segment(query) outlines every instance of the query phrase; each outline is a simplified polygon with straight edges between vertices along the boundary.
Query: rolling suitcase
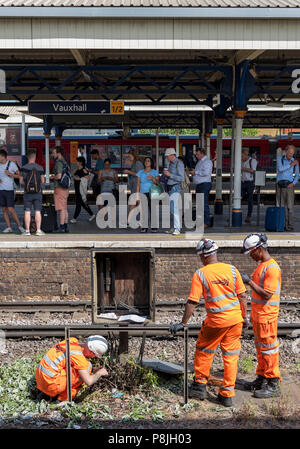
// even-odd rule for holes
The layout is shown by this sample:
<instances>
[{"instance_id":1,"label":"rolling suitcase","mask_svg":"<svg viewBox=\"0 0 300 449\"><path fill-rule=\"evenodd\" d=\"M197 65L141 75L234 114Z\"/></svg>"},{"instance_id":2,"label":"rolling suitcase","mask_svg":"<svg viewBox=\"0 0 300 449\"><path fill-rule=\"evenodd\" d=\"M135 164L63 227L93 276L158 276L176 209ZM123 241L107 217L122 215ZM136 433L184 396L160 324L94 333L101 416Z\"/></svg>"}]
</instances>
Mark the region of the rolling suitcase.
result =
<instances>
[{"instance_id":1,"label":"rolling suitcase","mask_svg":"<svg viewBox=\"0 0 300 449\"><path fill-rule=\"evenodd\" d=\"M41 213L42 217L41 229L46 233L50 233L53 232L58 229L57 220L57 214L55 210L54 206L49 203L45 203L47 204L43 204Z\"/></svg>"},{"instance_id":2,"label":"rolling suitcase","mask_svg":"<svg viewBox=\"0 0 300 449\"><path fill-rule=\"evenodd\" d=\"M279 186L280 192L280 206L268 207L266 211L265 222L265 230L268 231L279 232L283 232L284 230L285 218L285 208L281 206L281 190Z\"/></svg>"}]
</instances>

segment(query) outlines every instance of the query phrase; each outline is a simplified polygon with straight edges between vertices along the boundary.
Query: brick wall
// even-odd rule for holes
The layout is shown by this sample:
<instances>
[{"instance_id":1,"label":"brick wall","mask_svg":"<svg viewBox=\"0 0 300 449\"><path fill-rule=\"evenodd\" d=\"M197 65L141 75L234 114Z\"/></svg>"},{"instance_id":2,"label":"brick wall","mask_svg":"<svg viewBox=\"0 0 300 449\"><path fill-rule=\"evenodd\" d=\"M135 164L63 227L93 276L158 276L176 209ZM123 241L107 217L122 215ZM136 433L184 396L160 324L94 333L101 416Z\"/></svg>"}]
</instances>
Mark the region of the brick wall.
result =
<instances>
[{"instance_id":1,"label":"brick wall","mask_svg":"<svg viewBox=\"0 0 300 449\"><path fill-rule=\"evenodd\" d=\"M156 292L158 300L179 299L186 298L190 290L191 280L194 272L201 264L199 257L196 256L194 250L181 249L165 250L160 249L156 251ZM270 249L270 253L275 259L280 266L282 271L282 295L290 296L300 298L300 293L299 289L300 281L300 248L276 248ZM241 254L239 248L224 248L219 250L218 255L219 262L232 263L240 272L244 272L251 274L257 265L249 256Z\"/></svg>"},{"instance_id":2,"label":"brick wall","mask_svg":"<svg viewBox=\"0 0 300 449\"><path fill-rule=\"evenodd\" d=\"M39 250L11 250L0 250L0 301L13 300L19 301L26 300L57 300L61 299L65 300L77 298L80 299L91 299L91 271L90 252L87 250L53 250L49 249ZM68 285L68 295L62 297L61 286L63 283Z\"/></svg>"},{"instance_id":3,"label":"brick wall","mask_svg":"<svg viewBox=\"0 0 300 449\"><path fill-rule=\"evenodd\" d=\"M0 301L47 300L91 299L91 270L90 251L86 249L73 250L55 249L34 250L24 249L16 250L3 248L0 252ZM195 254L194 250L182 249L157 249L155 253L156 290L157 300L174 300L188 297L192 275L199 265L199 259ZM300 279L300 248L275 248L270 251L281 267L282 271L282 294L294 297L300 297L299 289ZM256 265L250 257L240 254L239 249L231 248L219 250L219 260L225 262L234 264L240 270L251 274ZM69 290L68 295L62 296L61 289L61 283L67 284Z\"/></svg>"}]
</instances>

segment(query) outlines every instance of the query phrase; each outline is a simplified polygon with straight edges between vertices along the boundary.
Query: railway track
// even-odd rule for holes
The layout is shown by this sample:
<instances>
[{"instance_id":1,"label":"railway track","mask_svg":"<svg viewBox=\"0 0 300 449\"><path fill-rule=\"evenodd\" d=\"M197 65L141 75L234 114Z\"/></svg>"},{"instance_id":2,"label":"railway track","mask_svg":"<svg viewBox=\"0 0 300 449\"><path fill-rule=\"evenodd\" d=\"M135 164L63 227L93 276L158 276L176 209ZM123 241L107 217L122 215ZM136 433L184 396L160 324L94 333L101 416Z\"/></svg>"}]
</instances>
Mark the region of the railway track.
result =
<instances>
[{"instance_id":1,"label":"railway track","mask_svg":"<svg viewBox=\"0 0 300 449\"><path fill-rule=\"evenodd\" d=\"M44 312L59 313L90 312L92 308L91 301L70 301L48 302L35 302L0 302L0 312L30 313ZM174 310L175 311L184 307L186 301L160 301L155 304L155 309L167 312ZM300 300L290 300L286 301L281 301L280 306L281 310L300 311ZM200 302L197 307L204 308L204 302ZM114 307L108 309L108 311L113 311ZM250 301L248 301L248 305L250 305Z\"/></svg>"},{"instance_id":2,"label":"railway track","mask_svg":"<svg viewBox=\"0 0 300 449\"><path fill-rule=\"evenodd\" d=\"M55 325L57 326L37 325L39 326L32 325L24 326L2 325L1 329L5 334L6 338L42 337L65 337L65 326ZM300 322L295 323L278 323L278 335L287 337L296 338L300 336ZM86 325L76 326L81 328L74 330L74 335L87 336L95 334L95 329L101 330L101 334L106 335L111 331L110 326L106 324L104 325L92 326ZM129 336L142 337L143 335L143 326L130 326L135 328L128 331L126 325L118 326L118 331L114 331L118 334L120 332L128 332ZM151 331L147 331L147 336L151 337L168 336L165 329L166 325L156 325L150 324ZM188 325L190 336L198 336L200 325ZM251 327L245 332L245 335L253 335ZM72 329L72 325L68 326ZM178 336L182 334L179 333Z\"/></svg>"},{"instance_id":3,"label":"railway track","mask_svg":"<svg viewBox=\"0 0 300 449\"><path fill-rule=\"evenodd\" d=\"M56 313L91 312L91 301L61 301L59 302L0 302L0 312L29 313L45 312ZM185 301L160 301L155 303L155 309L163 311L177 311L185 306ZM294 311L300 310L300 300L288 300L286 301L282 301L280 305L281 310ZM200 302L197 307L204 308L204 302ZM107 311L114 311L113 307ZM248 301L248 305L250 305L250 301Z\"/></svg>"}]
</instances>

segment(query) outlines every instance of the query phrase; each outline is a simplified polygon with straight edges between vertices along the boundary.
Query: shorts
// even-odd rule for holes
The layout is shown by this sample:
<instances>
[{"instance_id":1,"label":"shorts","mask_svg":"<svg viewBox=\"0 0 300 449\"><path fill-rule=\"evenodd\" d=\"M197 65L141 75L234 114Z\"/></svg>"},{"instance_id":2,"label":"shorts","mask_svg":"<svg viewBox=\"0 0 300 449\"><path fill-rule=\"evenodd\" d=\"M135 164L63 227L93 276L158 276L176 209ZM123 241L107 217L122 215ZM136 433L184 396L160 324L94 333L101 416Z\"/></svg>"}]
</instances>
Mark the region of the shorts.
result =
<instances>
[{"instance_id":1,"label":"shorts","mask_svg":"<svg viewBox=\"0 0 300 449\"><path fill-rule=\"evenodd\" d=\"M54 192L54 196L55 210L58 211L63 210L67 210L67 202L69 194L69 190L68 189L64 189L60 187L55 187Z\"/></svg>"},{"instance_id":2,"label":"shorts","mask_svg":"<svg viewBox=\"0 0 300 449\"><path fill-rule=\"evenodd\" d=\"M27 211L31 211L32 205L35 211L41 211L42 207L42 193L24 193L24 210Z\"/></svg>"},{"instance_id":3,"label":"shorts","mask_svg":"<svg viewBox=\"0 0 300 449\"><path fill-rule=\"evenodd\" d=\"M0 206L3 207L14 207L14 190L0 190Z\"/></svg>"}]
</instances>

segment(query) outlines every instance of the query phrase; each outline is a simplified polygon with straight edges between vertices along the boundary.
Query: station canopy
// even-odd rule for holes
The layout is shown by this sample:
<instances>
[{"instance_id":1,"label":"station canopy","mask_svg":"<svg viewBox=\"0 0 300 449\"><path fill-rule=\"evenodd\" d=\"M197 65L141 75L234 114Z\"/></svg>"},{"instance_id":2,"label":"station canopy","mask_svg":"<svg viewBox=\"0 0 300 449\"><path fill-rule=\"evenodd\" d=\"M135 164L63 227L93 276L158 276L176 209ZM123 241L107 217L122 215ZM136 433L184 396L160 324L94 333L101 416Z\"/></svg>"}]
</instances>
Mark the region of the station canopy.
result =
<instances>
[{"instance_id":1,"label":"station canopy","mask_svg":"<svg viewBox=\"0 0 300 449\"><path fill-rule=\"evenodd\" d=\"M298 75L295 71L300 70L300 3L295 0L142 0L0 0L0 68L5 75L6 91L0 94L0 105L27 106L30 100L72 101L93 100L101 101L120 100L125 104L124 115L109 115L55 116L54 124L67 127L132 128L201 128L202 111L216 109L219 104L227 103L224 126L230 127L232 112L237 106L248 108L243 127L279 128L300 126L300 93L293 91L292 86ZM43 118L43 114L34 114L38 119Z\"/></svg>"}]
</instances>

